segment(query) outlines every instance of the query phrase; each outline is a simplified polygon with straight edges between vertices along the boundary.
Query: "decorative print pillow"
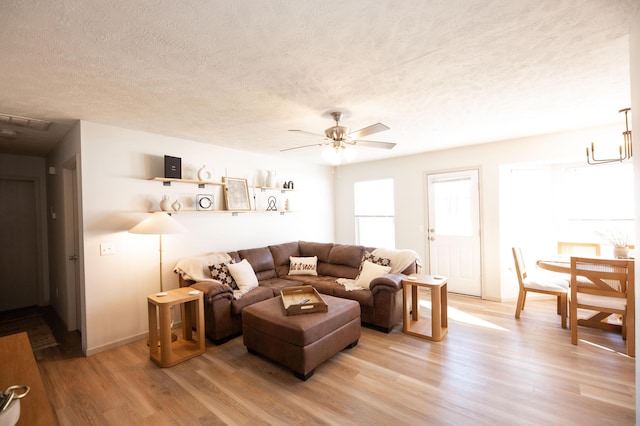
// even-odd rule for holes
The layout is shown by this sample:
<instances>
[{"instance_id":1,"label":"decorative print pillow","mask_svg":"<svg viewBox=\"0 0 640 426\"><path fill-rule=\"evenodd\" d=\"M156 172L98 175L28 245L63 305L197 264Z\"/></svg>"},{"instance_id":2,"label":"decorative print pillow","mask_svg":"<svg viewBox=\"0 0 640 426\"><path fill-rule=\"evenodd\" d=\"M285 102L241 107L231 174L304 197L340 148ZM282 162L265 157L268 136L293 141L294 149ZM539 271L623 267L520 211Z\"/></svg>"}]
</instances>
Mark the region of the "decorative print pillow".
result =
<instances>
[{"instance_id":1,"label":"decorative print pillow","mask_svg":"<svg viewBox=\"0 0 640 426\"><path fill-rule=\"evenodd\" d=\"M290 256L290 264L289 271L288 275L310 275L317 276L317 256L309 257L296 257Z\"/></svg>"},{"instance_id":2,"label":"decorative print pillow","mask_svg":"<svg viewBox=\"0 0 640 426\"><path fill-rule=\"evenodd\" d=\"M237 284L235 281L228 268L227 263L222 263L209 266L210 273L212 278L217 280L227 285L236 291L238 288ZM235 260L231 259L230 263L235 263Z\"/></svg>"},{"instance_id":3,"label":"decorative print pillow","mask_svg":"<svg viewBox=\"0 0 640 426\"><path fill-rule=\"evenodd\" d=\"M375 264L383 266L391 266L391 261L390 259L377 256L373 255L370 251L365 251L362 258L357 278L359 277L362 272L365 261L368 261Z\"/></svg>"},{"instance_id":4,"label":"decorative print pillow","mask_svg":"<svg viewBox=\"0 0 640 426\"><path fill-rule=\"evenodd\" d=\"M364 288L369 289L369 285L371 281L375 278L382 276L386 274L391 270L391 266L384 266L373 263L369 261L365 261L361 272L359 276L356 280L356 285Z\"/></svg>"}]
</instances>

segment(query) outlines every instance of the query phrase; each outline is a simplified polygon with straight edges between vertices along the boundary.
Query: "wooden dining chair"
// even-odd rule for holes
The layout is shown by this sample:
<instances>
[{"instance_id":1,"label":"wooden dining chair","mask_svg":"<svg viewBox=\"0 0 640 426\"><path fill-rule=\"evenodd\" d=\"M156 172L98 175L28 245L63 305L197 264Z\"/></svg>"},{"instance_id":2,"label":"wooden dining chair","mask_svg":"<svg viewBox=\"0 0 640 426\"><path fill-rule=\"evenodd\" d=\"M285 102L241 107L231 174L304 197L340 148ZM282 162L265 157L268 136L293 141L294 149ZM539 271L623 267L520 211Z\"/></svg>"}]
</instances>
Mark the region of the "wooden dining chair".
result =
<instances>
[{"instance_id":1,"label":"wooden dining chair","mask_svg":"<svg viewBox=\"0 0 640 426\"><path fill-rule=\"evenodd\" d=\"M628 356L635 356L635 311L634 288L634 260L599 259L591 258L571 257L570 319L571 325L571 342L577 346L578 340L578 326L589 326L607 330L614 329L621 329L622 338L626 340L626 351ZM621 315L622 321L621 326L609 323L608 319L613 314ZM586 318L578 318L578 308L597 312Z\"/></svg>"},{"instance_id":2,"label":"wooden dining chair","mask_svg":"<svg viewBox=\"0 0 640 426\"><path fill-rule=\"evenodd\" d=\"M520 318L521 311L524 309L527 292L533 292L557 296L557 312L561 317L561 322L562 328L567 328L567 301L569 281L564 274L559 274L535 269L531 271L527 271L520 247L513 247L512 249L519 285L519 292L516 309L515 318Z\"/></svg>"}]
</instances>

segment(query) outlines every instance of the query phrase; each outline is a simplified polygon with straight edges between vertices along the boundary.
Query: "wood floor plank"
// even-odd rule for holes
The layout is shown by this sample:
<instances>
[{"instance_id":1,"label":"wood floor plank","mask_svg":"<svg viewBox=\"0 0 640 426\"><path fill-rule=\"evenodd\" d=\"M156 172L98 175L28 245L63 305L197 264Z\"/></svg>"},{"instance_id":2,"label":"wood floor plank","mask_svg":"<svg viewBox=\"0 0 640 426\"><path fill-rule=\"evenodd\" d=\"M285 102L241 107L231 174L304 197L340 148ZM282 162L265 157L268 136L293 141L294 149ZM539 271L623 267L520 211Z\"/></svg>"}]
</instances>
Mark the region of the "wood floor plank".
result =
<instances>
[{"instance_id":1,"label":"wood floor plank","mask_svg":"<svg viewBox=\"0 0 640 426\"><path fill-rule=\"evenodd\" d=\"M51 402L62 425L179 424L212 424L216 425L257 424L352 425L422 424L459 425L530 424L631 425L635 424L635 360L625 355L625 345L619 334L581 328L579 346L570 344L570 331L561 328L554 299L528 300L520 320L514 318L515 304L493 302L449 294L449 332L441 342L432 342L406 335L397 327L388 334L363 327L359 345L344 350L320 366L309 380L302 382L285 368L261 356L248 354L240 336L218 347L208 342L205 354L166 369L160 368L148 358L148 348L144 339L88 357L74 356L63 346L39 351L38 364ZM421 314L428 317L430 311L423 307Z\"/></svg>"}]
</instances>

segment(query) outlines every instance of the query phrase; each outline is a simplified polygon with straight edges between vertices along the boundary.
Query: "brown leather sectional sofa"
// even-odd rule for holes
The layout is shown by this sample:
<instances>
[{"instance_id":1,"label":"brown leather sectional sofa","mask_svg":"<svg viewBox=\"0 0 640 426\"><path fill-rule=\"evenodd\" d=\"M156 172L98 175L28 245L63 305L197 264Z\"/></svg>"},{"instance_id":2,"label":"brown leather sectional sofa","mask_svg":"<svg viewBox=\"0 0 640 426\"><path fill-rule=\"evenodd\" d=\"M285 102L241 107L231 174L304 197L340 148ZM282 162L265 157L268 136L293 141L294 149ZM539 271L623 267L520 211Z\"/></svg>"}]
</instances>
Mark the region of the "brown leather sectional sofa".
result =
<instances>
[{"instance_id":1,"label":"brown leather sectional sofa","mask_svg":"<svg viewBox=\"0 0 640 426\"><path fill-rule=\"evenodd\" d=\"M181 287L191 286L204 292L205 314L205 335L215 343L219 344L242 333L241 313L243 308L260 301L279 296L282 288L301 285L312 285L321 293L358 301L361 307L361 322L388 333L402 318L402 280L406 274L417 272L417 266L415 262L401 273L389 274L373 279L370 284L370 289L349 291L335 281L339 278L356 279L365 250L373 252L373 248L354 245L297 241L264 247L236 251L227 253L237 262L246 259L251 265L259 281L259 286L251 290L238 299L234 299L232 289L225 284L217 282L194 282L179 278ZM289 256L300 257L318 256L317 268L318 276L302 275L289 275Z\"/></svg>"}]
</instances>

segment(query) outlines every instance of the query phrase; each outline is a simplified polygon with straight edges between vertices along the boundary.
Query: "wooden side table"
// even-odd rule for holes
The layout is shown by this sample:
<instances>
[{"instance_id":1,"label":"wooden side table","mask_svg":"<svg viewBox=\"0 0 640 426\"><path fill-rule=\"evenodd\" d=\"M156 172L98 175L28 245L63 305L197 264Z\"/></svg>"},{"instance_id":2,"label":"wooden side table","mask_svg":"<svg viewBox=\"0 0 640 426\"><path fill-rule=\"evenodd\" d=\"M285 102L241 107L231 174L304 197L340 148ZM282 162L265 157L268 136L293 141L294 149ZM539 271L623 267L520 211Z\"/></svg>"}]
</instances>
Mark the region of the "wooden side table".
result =
<instances>
[{"instance_id":1,"label":"wooden side table","mask_svg":"<svg viewBox=\"0 0 640 426\"><path fill-rule=\"evenodd\" d=\"M186 287L169 290L166 296L148 295L149 342L150 358L162 367L169 367L205 352L203 297L201 290L196 294L189 294L193 289ZM182 338L172 342L171 333L171 306L181 305L182 323ZM196 327L196 339L193 338L193 327ZM160 342L155 344L152 342Z\"/></svg>"},{"instance_id":2,"label":"wooden side table","mask_svg":"<svg viewBox=\"0 0 640 426\"><path fill-rule=\"evenodd\" d=\"M446 334L448 330L447 303L447 277L419 274L412 274L402 281L403 287L403 329L404 333L434 341L440 341ZM428 288L431 292L431 321L421 319L419 313L419 287ZM409 289L411 292L411 297L409 297ZM411 306L409 306L409 298L411 301Z\"/></svg>"}]
</instances>

